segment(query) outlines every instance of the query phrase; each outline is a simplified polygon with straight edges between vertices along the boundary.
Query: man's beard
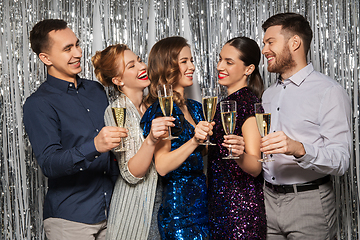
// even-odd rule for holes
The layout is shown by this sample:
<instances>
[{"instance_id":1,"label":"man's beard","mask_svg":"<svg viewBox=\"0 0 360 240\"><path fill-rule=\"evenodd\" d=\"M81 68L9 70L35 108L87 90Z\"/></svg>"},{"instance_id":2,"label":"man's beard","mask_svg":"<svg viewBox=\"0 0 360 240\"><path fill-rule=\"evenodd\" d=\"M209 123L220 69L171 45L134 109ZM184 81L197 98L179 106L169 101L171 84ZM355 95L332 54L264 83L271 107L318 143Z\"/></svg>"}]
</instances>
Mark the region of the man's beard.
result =
<instances>
[{"instance_id":1,"label":"man's beard","mask_svg":"<svg viewBox=\"0 0 360 240\"><path fill-rule=\"evenodd\" d=\"M294 68L296 65L295 61L293 59L288 46L286 45L283 50L280 54L275 55L275 62L269 65L268 66L268 71L270 72L279 73L281 74L285 72L290 69Z\"/></svg>"}]
</instances>

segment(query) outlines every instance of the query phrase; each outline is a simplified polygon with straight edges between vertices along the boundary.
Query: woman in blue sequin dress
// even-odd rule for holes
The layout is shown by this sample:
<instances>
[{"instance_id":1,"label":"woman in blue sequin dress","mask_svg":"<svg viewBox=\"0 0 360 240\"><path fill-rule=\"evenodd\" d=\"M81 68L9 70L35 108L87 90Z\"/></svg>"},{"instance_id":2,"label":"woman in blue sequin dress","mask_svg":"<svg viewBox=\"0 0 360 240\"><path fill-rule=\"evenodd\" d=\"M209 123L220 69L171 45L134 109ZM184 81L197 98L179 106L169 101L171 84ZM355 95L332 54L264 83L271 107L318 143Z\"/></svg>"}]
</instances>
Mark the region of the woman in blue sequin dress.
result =
<instances>
[{"instance_id":1,"label":"woman in blue sequin dress","mask_svg":"<svg viewBox=\"0 0 360 240\"><path fill-rule=\"evenodd\" d=\"M192 78L195 69L192 58L190 48L185 39L181 37L170 37L161 40L154 45L149 55L148 66L148 73L151 83L149 90L149 94L145 100L150 106L145 113L141 121L145 137L149 133L151 121L156 117L163 116L157 97L156 88L158 84L173 84L174 102L172 115L175 119L175 127L172 127L171 134L179 137L173 140L165 140L158 142L154 154L156 170L163 178L163 195L158 217L159 229L162 239L199 239L209 239L206 178L203 172L203 166L202 147L199 147L199 142L206 140L207 134L211 133L212 125L204 121L201 104L196 101L184 98L184 88L193 85Z\"/></svg>"},{"instance_id":2,"label":"woman in blue sequin dress","mask_svg":"<svg viewBox=\"0 0 360 240\"><path fill-rule=\"evenodd\" d=\"M263 179L261 173L261 164L257 161L260 157L260 135L257 128L254 111L254 103L259 102L263 89L263 83L258 68L261 54L257 43L249 38L239 37L228 41L223 47L220 53L217 69L219 73L219 84L227 88L228 96L223 100L235 100L237 104L236 128L233 135L226 136L221 123L220 108L218 104L214 120L215 124L211 141L218 145L209 148L208 167L208 184L210 224L211 239L266 239L266 221L263 191ZM240 156L240 160L225 160L221 158L228 155L230 143L232 146L234 155Z\"/></svg>"}]
</instances>

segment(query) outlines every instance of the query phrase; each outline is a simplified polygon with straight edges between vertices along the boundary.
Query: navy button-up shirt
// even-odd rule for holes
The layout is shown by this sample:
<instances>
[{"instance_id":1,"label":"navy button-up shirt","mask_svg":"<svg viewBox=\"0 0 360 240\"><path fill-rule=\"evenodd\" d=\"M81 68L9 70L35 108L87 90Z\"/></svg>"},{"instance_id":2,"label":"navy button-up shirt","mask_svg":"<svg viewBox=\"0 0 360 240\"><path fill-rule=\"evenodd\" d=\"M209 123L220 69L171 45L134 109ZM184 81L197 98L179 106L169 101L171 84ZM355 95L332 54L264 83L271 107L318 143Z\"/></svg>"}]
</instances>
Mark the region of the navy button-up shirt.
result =
<instances>
[{"instance_id":1,"label":"navy button-up shirt","mask_svg":"<svg viewBox=\"0 0 360 240\"><path fill-rule=\"evenodd\" d=\"M71 83L48 75L46 80L26 101L23 108L24 114L23 118L25 127L38 163L47 179L49 188L44 203L44 219L51 217L92 224L105 220L112 193L114 182L119 172L117 165L110 157L110 153L100 153L95 149L94 139L104 126L104 112L108 104L104 89L98 82L77 78L77 88Z\"/></svg>"}]
</instances>

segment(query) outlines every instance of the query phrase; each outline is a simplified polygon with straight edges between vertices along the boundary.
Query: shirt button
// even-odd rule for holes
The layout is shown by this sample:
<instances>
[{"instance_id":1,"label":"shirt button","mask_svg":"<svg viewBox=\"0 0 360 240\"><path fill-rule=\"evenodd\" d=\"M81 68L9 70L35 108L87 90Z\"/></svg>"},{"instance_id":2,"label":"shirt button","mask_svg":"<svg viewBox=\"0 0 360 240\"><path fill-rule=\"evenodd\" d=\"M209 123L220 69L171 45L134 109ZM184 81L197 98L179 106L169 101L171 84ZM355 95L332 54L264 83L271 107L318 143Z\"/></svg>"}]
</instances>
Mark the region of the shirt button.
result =
<instances>
[{"instance_id":1,"label":"shirt button","mask_svg":"<svg viewBox=\"0 0 360 240\"><path fill-rule=\"evenodd\" d=\"M106 174L106 171L104 171L104 174Z\"/></svg>"},{"instance_id":2,"label":"shirt button","mask_svg":"<svg viewBox=\"0 0 360 240\"><path fill-rule=\"evenodd\" d=\"M275 180L275 177L272 177L272 180Z\"/></svg>"},{"instance_id":3,"label":"shirt button","mask_svg":"<svg viewBox=\"0 0 360 240\"><path fill-rule=\"evenodd\" d=\"M81 168L78 170L83 171L83 169Z\"/></svg>"},{"instance_id":4,"label":"shirt button","mask_svg":"<svg viewBox=\"0 0 360 240\"><path fill-rule=\"evenodd\" d=\"M97 130L96 128L96 132L99 132L98 128Z\"/></svg>"},{"instance_id":5,"label":"shirt button","mask_svg":"<svg viewBox=\"0 0 360 240\"><path fill-rule=\"evenodd\" d=\"M95 159L99 157L97 156L95 156Z\"/></svg>"},{"instance_id":6,"label":"shirt button","mask_svg":"<svg viewBox=\"0 0 360 240\"><path fill-rule=\"evenodd\" d=\"M71 87L74 85L70 84L68 85Z\"/></svg>"},{"instance_id":7,"label":"shirt button","mask_svg":"<svg viewBox=\"0 0 360 240\"><path fill-rule=\"evenodd\" d=\"M90 109L87 109L88 112L90 112Z\"/></svg>"},{"instance_id":8,"label":"shirt button","mask_svg":"<svg viewBox=\"0 0 360 240\"><path fill-rule=\"evenodd\" d=\"M77 94L80 92L76 91Z\"/></svg>"},{"instance_id":9,"label":"shirt button","mask_svg":"<svg viewBox=\"0 0 360 240\"><path fill-rule=\"evenodd\" d=\"M105 191L104 195L106 196L107 195Z\"/></svg>"},{"instance_id":10,"label":"shirt button","mask_svg":"<svg viewBox=\"0 0 360 240\"><path fill-rule=\"evenodd\" d=\"M286 89L286 86L284 86L283 89Z\"/></svg>"},{"instance_id":11,"label":"shirt button","mask_svg":"<svg viewBox=\"0 0 360 240\"><path fill-rule=\"evenodd\" d=\"M277 110L278 111L281 109L278 107Z\"/></svg>"}]
</instances>

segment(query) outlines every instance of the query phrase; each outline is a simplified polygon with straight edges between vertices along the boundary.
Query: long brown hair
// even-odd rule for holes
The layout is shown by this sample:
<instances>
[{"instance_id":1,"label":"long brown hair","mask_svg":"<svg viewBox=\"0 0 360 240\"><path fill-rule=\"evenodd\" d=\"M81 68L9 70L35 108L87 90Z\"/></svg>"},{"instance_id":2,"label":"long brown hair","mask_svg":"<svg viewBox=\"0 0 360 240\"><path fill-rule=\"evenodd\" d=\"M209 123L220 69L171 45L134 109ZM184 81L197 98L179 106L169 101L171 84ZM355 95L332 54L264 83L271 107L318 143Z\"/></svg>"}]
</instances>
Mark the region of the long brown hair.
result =
<instances>
[{"instance_id":1,"label":"long brown hair","mask_svg":"<svg viewBox=\"0 0 360 240\"><path fill-rule=\"evenodd\" d=\"M180 74L178 59L179 54L183 48L187 46L190 47L185 38L178 36L174 36L172 37L164 38L156 43L152 48L149 55L148 62L148 76L151 82L149 89L149 94L145 98L144 103L148 106L155 102L158 96L157 93L157 86L160 84L171 84L175 86L179 80ZM185 104L185 100L178 92L174 91L173 101L180 107Z\"/></svg>"},{"instance_id":2,"label":"long brown hair","mask_svg":"<svg viewBox=\"0 0 360 240\"><path fill-rule=\"evenodd\" d=\"M121 77L124 71L125 67L124 58L124 54L125 50L130 50L127 45L123 44L114 44L116 45L111 45L101 51L97 51L95 55L91 59L94 67L94 71L97 79L105 86L114 86L112 79L114 77ZM118 90L116 87L113 88Z\"/></svg>"}]
</instances>

